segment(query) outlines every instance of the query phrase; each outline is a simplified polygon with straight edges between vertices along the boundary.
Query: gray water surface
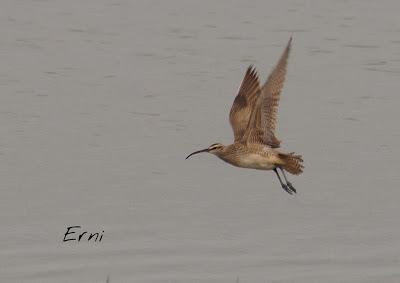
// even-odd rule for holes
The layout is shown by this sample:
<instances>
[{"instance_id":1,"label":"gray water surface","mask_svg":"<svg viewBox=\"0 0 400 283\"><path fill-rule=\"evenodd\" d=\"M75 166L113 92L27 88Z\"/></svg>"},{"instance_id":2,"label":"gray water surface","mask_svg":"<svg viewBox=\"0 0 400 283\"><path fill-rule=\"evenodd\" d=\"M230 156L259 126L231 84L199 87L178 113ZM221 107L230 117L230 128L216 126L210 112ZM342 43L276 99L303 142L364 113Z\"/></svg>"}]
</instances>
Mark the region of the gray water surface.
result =
<instances>
[{"instance_id":1,"label":"gray water surface","mask_svg":"<svg viewBox=\"0 0 400 283\"><path fill-rule=\"evenodd\" d=\"M400 194L399 159L400 130L399 117L400 95L400 5L398 1L145 1L85 1L5 0L0 12L0 281L5 282L106 282L108 275L113 282L400 282ZM291 178L299 193L291 197L281 189L274 173L235 168L205 153L184 161L186 154L216 142L228 144L232 141L228 112L247 66L255 64L263 81L280 55L290 36L294 38L287 79L279 108L278 137L283 140L283 149L304 155L306 169L303 175ZM80 224L83 230L105 233L102 242L62 242L66 227Z\"/></svg>"}]
</instances>

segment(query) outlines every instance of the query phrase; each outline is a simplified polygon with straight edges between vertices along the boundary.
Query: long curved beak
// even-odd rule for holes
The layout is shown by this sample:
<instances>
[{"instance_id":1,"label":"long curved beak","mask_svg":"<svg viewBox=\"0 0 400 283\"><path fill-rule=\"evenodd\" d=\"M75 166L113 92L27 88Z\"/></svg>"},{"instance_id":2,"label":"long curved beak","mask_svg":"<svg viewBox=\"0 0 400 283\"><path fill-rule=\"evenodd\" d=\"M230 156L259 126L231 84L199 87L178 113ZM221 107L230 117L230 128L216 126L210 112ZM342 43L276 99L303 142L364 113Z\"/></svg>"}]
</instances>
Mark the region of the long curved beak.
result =
<instances>
[{"instance_id":1,"label":"long curved beak","mask_svg":"<svg viewBox=\"0 0 400 283\"><path fill-rule=\"evenodd\" d=\"M187 159L193 155L204 152L208 152L210 150L207 148L202 150L196 151L188 155L185 159Z\"/></svg>"}]
</instances>

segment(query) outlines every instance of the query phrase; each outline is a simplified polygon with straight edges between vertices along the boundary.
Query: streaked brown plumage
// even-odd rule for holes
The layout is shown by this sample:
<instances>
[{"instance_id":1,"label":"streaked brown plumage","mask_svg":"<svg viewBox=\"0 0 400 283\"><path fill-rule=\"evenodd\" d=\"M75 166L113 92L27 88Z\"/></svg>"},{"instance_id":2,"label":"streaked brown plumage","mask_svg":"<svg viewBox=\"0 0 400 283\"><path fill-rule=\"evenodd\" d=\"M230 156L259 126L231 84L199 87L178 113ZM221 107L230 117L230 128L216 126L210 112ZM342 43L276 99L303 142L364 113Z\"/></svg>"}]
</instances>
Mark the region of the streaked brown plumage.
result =
<instances>
[{"instance_id":1,"label":"streaked brown plumage","mask_svg":"<svg viewBox=\"0 0 400 283\"><path fill-rule=\"evenodd\" d=\"M263 170L274 170L283 188L290 194L297 192L292 184L288 181L284 171L297 175L303 173L302 157L293 153L285 153L278 151L281 141L276 138L275 133L277 121L277 113L280 96L284 83L285 79L287 64L290 51L292 38L291 37L286 47L277 64L262 87L260 87L257 73L254 67L250 66L247 70L231 109L229 118L234 134L234 143L227 146L217 143L213 144L206 149L194 152L187 156L186 159L195 154L202 152L208 152L217 156L221 159L235 166ZM283 183L277 170L279 167L287 184Z\"/></svg>"}]
</instances>

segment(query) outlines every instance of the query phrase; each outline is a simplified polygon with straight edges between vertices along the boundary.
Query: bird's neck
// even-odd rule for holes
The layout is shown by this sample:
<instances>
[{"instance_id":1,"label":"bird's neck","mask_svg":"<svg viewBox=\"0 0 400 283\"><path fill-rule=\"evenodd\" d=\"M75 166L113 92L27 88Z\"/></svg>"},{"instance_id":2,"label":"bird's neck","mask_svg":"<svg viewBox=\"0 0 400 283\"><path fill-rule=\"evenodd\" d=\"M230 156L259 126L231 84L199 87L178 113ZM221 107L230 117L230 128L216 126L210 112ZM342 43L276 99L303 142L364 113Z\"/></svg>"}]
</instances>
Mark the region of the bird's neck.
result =
<instances>
[{"instance_id":1,"label":"bird's neck","mask_svg":"<svg viewBox=\"0 0 400 283\"><path fill-rule=\"evenodd\" d=\"M215 153L216 156L225 161L229 163L232 156L231 157L230 151L231 153L233 148L233 144L226 146L220 151Z\"/></svg>"}]
</instances>

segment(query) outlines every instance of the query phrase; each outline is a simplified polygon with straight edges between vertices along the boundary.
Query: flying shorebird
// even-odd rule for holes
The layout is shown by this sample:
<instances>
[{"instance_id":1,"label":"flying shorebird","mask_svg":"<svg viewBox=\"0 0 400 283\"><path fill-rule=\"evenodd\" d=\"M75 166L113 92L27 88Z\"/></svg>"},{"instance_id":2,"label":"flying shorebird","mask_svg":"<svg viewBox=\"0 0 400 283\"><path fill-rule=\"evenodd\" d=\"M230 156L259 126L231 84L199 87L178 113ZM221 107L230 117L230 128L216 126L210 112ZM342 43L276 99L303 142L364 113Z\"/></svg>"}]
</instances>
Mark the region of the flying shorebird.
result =
<instances>
[{"instance_id":1,"label":"flying shorebird","mask_svg":"<svg viewBox=\"0 0 400 283\"><path fill-rule=\"evenodd\" d=\"M229 119L234 133L234 143L226 146L220 143L214 143L207 148L202 150L196 151L188 155L186 159L193 155L198 153L207 152L215 155L226 162L238 167L249 168L263 170L273 170L276 174L283 189L290 194L296 193L296 190L286 177L285 171L295 175L301 174L304 168L302 164L303 160L301 155L297 155L294 153L286 153L282 152L278 149L281 141L276 138L275 134L275 130L277 122L277 113L280 94L284 83L288 58L290 52L292 39L291 37L286 47L277 64L262 87L260 87L256 70L253 66L249 66L230 111ZM278 169L281 171L286 183L282 182Z\"/></svg>"}]
</instances>

